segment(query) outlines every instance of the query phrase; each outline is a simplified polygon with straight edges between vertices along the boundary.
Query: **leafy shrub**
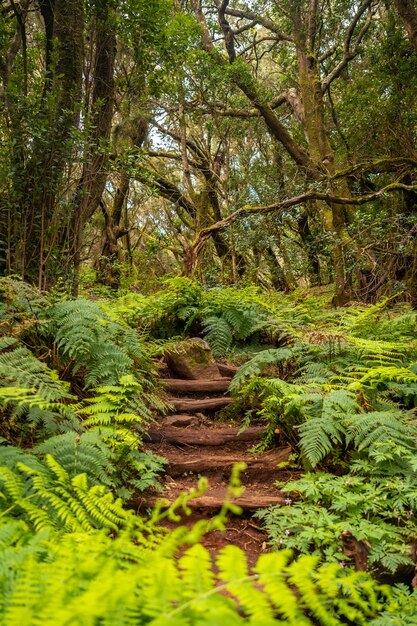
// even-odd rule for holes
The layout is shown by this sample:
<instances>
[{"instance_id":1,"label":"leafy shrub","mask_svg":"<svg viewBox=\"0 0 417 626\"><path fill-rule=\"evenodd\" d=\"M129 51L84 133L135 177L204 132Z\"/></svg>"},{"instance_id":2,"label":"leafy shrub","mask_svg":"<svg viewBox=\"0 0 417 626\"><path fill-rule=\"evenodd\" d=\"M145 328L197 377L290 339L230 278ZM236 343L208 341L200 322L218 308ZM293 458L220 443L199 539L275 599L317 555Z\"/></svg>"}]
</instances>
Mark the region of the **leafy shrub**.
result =
<instances>
[{"instance_id":1,"label":"leafy shrub","mask_svg":"<svg viewBox=\"0 0 417 626\"><path fill-rule=\"evenodd\" d=\"M73 374L83 369L86 388L101 384L115 384L121 376L132 373L135 366L143 365L146 361L146 357L135 332L128 326L114 321L102 311L97 303L79 298L58 303L46 312L50 321L44 332L55 341L62 357L71 360Z\"/></svg>"},{"instance_id":2,"label":"leafy shrub","mask_svg":"<svg viewBox=\"0 0 417 626\"><path fill-rule=\"evenodd\" d=\"M20 501L21 485L17 475L0 474L9 496L14 502L14 517L3 518L0 530L0 624L7 626L18 623L30 626L40 623L61 626L70 622L80 624L105 623L110 625L131 624L171 625L248 624L256 625L293 624L336 626L341 622L352 625L365 624L384 610L396 610L405 604L406 593L391 600L390 590L373 582L367 574L345 570L336 565L321 566L315 556L304 556L293 562L291 550L261 555L251 574L244 554L238 547L228 546L218 554L214 575L210 554L198 542L207 527L198 523L190 530L179 528L167 536L151 523L145 524L107 498L108 508L102 509L105 497L95 488L88 491L80 476L70 484L64 472L49 461L59 489L51 488L45 493L42 477L36 473L37 484L27 487L52 513L52 522L43 515L35 515L36 498L30 507ZM180 547L192 544L177 561L175 555ZM19 521L19 507L25 515ZM104 530L95 529L98 523ZM40 528L35 532L32 525Z\"/></svg>"},{"instance_id":3,"label":"leafy shrub","mask_svg":"<svg viewBox=\"0 0 417 626\"><path fill-rule=\"evenodd\" d=\"M344 562L346 558L343 554L339 536L347 530L359 541L366 541L369 545L369 564L371 569L382 568L394 572L401 566L410 566L412 571L414 564L410 554L417 528L417 495L414 488L417 466L417 455L391 442L376 449L370 460L353 464L351 473L340 476L325 473L307 474L300 479L280 486L288 495L287 506L270 508L259 512L258 516L263 520L270 535L272 545L276 548L287 547L297 549L300 553L321 555L328 561Z\"/></svg>"}]
</instances>

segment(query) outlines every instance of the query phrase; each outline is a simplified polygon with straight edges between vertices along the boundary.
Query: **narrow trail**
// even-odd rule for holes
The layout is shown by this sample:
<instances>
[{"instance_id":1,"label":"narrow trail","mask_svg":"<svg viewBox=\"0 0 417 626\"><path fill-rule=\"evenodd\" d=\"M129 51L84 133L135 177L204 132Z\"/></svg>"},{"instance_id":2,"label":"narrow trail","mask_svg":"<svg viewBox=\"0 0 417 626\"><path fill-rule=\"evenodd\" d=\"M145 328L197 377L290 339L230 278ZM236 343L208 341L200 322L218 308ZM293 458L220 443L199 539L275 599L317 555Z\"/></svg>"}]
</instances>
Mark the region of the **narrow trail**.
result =
<instances>
[{"instance_id":1,"label":"narrow trail","mask_svg":"<svg viewBox=\"0 0 417 626\"><path fill-rule=\"evenodd\" d=\"M259 509L284 503L285 497L274 484L278 480L287 480L292 477L289 472L276 466L287 460L291 450L287 447L280 447L264 452L254 453L253 449L266 428L261 425L253 425L242 431L239 425L222 420L218 413L232 401L227 390L236 368L226 367L218 364L222 378L191 380L177 377L167 369L161 373L161 382L165 388L172 411L170 415L158 419L148 431L146 448L165 457L168 461L162 482L163 490L160 494L145 494L141 506L151 506L161 496L172 503L180 493L196 487L199 476L206 476L210 482L206 494L189 502L193 514L181 520L181 524L190 525L199 519L209 519L223 504L233 464L243 461L248 468L240 475L245 492L233 501L244 510L241 516L232 518L226 532L215 531L206 536L203 543L214 554L225 545L232 543L244 549L252 566L261 552L267 551L267 536L253 515ZM171 523L169 527L174 528L177 524Z\"/></svg>"}]
</instances>

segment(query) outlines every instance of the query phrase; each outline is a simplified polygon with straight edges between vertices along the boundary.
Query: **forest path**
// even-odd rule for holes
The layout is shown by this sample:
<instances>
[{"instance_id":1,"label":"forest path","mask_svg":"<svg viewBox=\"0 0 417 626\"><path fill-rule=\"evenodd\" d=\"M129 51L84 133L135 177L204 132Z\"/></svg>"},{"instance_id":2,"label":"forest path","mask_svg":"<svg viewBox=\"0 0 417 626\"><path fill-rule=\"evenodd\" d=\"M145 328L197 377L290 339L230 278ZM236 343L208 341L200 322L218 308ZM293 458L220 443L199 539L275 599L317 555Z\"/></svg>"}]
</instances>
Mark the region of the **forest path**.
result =
<instances>
[{"instance_id":1,"label":"forest path","mask_svg":"<svg viewBox=\"0 0 417 626\"><path fill-rule=\"evenodd\" d=\"M205 537L203 544L214 554L225 545L234 544L246 550L250 565L254 565L260 553L267 551L267 536L256 519L252 519L253 514L259 509L272 505L283 504L286 498L275 485L276 480L288 480L293 477L290 472L279 468L278 464L288 460L290 448L278 448L264 452L254 452L253 448L265 430L265 425L253 425L242 431L239 424L222 418L220 411L232 401L227 390L235 370L221 366L221 372L229 375L213 380L188 380L174 377L168 370L161 372L161 381L168 395L167 399L172 408L172 414L159 418L148 431L146 447L154 453L164 456L168 461L162 482L163 490L160 494L145 494L141 506L150 506L163 497L172 503L180 493L197 486L198 478L202 476L208 477L209 487L204 495L190 501L188 505L192 511L192 515L181 520L180 524L192 525L197 519L210 519L221 507L225 499L233 464L243 462L248 468L240 475L245 492L233 501L243 509L242 516L232 516L226 532L213 531ZM173 528L179 524L167 523L168 527Z\"/></svg>"}]
</instances>

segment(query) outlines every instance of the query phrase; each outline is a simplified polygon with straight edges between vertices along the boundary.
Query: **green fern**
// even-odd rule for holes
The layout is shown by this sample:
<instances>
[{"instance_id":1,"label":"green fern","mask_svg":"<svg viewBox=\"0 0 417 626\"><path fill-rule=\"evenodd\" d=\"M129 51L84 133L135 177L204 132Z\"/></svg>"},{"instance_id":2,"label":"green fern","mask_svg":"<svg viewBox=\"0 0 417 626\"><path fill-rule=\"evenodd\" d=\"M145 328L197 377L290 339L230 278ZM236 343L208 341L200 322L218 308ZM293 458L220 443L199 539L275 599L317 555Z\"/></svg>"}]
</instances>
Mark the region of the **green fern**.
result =
<instances>
[{"instance_id":1,"label":"green fern","mask_svg":"<svg viewBox=\"0 0 417 626\"><path fill-rule=\"evenodd\" d=\"M287 348L279 348L275 349L264 350L255 355L254 357L242 365L236 373L230 385L230 391L236 394L249 378L260 376L266 368L290 361L295 356L291 349Z\"/></svg>"},{"instance_id":2,"label":"green fern","mask_svg":"<svg viewBox=\"0 0 417 626\"><path fill-rule=\"evenodd\" d=\"M72 360L74 373L85 370L85 383L87 387L96 386L100 384L115 384L121 376L132 373L135 367L146 361L146 357L134 331L130 328L114 321L102 311L96 303L81 299L59 302L47 312L50 322L45 331L54 338L62 356Z\"/></svg>"},{"instance_id":3,"label":"green fern","mask_svg":"<svg viewBox=\"0 0 417 626\"><path fill-rule=\"evenodd\" d=\"M69 531L92 530L96 528L116 529L127 523L129 515L121 506L121 501L115 500L107 488L101 485L90 487L86 474L75 475L71 480L69 473L50 455L46 455L43 466L17 461L13 470L5 466L0 467L0 486L3 497L0 501L2 510L24 519L29 526L36 530L49 529L63 529Z\"/></svg>"},{"instance_id":4,"label":"green fern","mask_svg":"<svg viewBox=\"0 0 417 626\"><path fill-rule=\"evenodd\" d=\"M162 470L166 462L164 458L148 452L139 452L142 445L140 434L151 417L148 406L142 401L142 387L132 375L121 377L117 385L105 386L95 389L95 396L86 400L84 406L80 408L80 415L89 417L83 420L83 426L89 429L90 434L98 436L103 445L107 446L111 454L113 469L112 485L116 488L118 494L128 498L135 489L143 490L149 487L160 488L156 477Z\"/></svg>"},{"instance_id":5,"label":"green fern","mask_svg":"<svg viewBox=\"0 0 417 626\"><path fill-rule=\"evenodd\" d=\"M233 338L232 329L227 321L221 317L212 316L205 319L202 324L204 331L204 337L209 344L215 357L220 358L229 352L233 342Z\"/></svg>"},{"instance_id":6,"label":"green fern","mask_svg":"<svg viewBox=\"0 0 417 626\"><path fill-rule=\"evenodd\" d=\"M76 432L70 432L50 438L37 446L33 451L37 454L43 456L49 455L56 459L71 478L81 474L86 474L91 484L102 484L113 487L115 486L115 468L113 464L113 455L103 439L98 433L91 431L80 434Z\"/></svg>"},{"instance_id":7,"label":"green fern","mask_svg":"<svg viewBox=\"0 0 417 626\"><path fill-rule=\"evenodd\" d=\"M300 434L300 448L304 457L310 466L314 467L339 445L343 444L346 437L347 423L355 418L357 413L360 409L353 394L343 390L337 390L331 392L321 400L320 405L316 405L319 410L315 414L308 410L306 414L306 421L297 427Z\"/></svg>"},{"instance_id":8,"label":"green fern","mask_svg":"<svg viewBox=\"0 0 417 626\"><path fill-rule=\"evenodd\" d=\"M0 338L2 335L25 336L36 330L39 324L39 319L48 303L46 297L36 288L23 281L7 277L9 278L0 278Z\"/></svg>"},{"instance_id":9,"label":"green fern","mask_svg":"<svg viewBox=\"0 0 417 626\"><path fill-rule=\"evenodd\" d=\"M354 472L340 476L323 473L308 473L299 479L280 486L289 495L285 506L267 509L256 514L264 521L269 533L272 545L279 548L286 547L295 549L301 553L325 557L327 561L346 562L347 558L342 549L340 535L347 530L359 541L366 541L368 545L368 562L370 570L381 568L394 573L399 567L408 567L412 564L410 545L414 540L416 529L414 513L417 509L417 497L411 486L415 483L415 475L406 467L401 470L397 464L395 472L390 475L386 474L386 460L395 446L392 442L385 454L385 463L373 455L371 463L356 464Z\"/></svg>"},{"instance_id":10,"label":"green fern","mask_svg":"<svg viewBox=\"0 0 417 626\"><path fill-rule=\"evenodd\" d=\"M72 398L68 391L69 385L60 381L57 373L49 368L32 354L26 347L18 346L13 349L8 349L11 344L10 338L3 338L0 342L0 386L5 387L14 387L31 388L40 392L45 401L52 402Z\"/></svg>"},{"instance_id":11,"label":"green fern","mask_svg":"<svg viewBox=\"0 0 417 626\"><path fill-rule=\"evenodd\" d=\"M208 550L198 543L181 552L181 548L199 540L204 530L200 521L191 529L182 527L169 534L162 533L153 525L144 523L132 512L127 512L101 487L89 488L85 474L70 479L67 472L51 457L46 457L43 470L28 467L19 461L15 471L0 470L0 480L5 498L0 502L0 626L16 624L62 626L69 623L104 624L111 626L146 624L154 626L235 624L304 626L342 624L349 626L363 624L387 611L405 606L408 598L405 592L392 600L389 589L376 583L369 575L330 565L320 566L317 557L303 556L295 560L290 550L261 555L251 573L245 554L238 548L229 545L220 552L214 571ZM214 521L202 523L206 529L213 526Z\"/></svg>"},{"instance_id":12,"label":"green fern","mask_svg":"<svg viewBox=\"0 0 417 626\"><path fill-rule=\"evenodd\" d=\"M26 347L18 346L13 349L6 349L13 344L6 338L2 338L0 342L0 347L6 350L0 353L0 404L11 408L11 418L17 419L22 423L26 423L30 429L41 428L49 435L70 430L79 430L80 428L73 403L75 399L69 392L69 385L59 380L58 374L36 358Z\"/></svg>"},{"instance_id":13,"label":"green fern","mask_svg":"<svg viewBox=\"0 0 417 626\"><path fill-rule=\"evenodd\" d=\"M386 411L362 413L350 416L348 423L346 438L347 443L353 443L356 449L360 450L372 448L389 442L412 450L416 450L416 445L417 429L405 421L403 412L392 410Z\"/></svg>"}]
</instances>

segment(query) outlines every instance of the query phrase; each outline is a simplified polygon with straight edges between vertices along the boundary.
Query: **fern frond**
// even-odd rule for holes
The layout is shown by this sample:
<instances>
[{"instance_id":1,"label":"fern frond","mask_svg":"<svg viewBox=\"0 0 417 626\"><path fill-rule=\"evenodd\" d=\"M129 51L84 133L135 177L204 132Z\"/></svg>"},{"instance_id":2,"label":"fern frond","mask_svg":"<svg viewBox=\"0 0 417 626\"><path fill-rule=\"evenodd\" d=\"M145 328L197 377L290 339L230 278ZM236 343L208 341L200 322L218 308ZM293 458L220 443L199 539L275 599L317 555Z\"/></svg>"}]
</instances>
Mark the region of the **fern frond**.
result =
<instances>
[{"instance_id":1,"label":"fern frond","mask_svg":"<svg viewBox=\"0 0 417 626\"><path fill-rule=\"evenodd\" d=\"M329 454L333 451L336 445L342 443L345 431L343 424L328 416L322 415L318 417L313 417L297 427L300 433L300 447L302 452L310 467L314 468Z\"/></svg>"},{"instance_id":2,"label":"fern frond","mask_svg":"<svg viewBox=\"0 0 417 626\"><path fill-rule=\"evenodd\" d=\"M348 423L346 438L348 444L353 442L356 449L361 450L374 447L377 444L383 444L389 442L414 450L415 446L416 430L409 425L405 421L401 412L392 410L394 411L386 411L362 413L350 416Z\"/></svg>"},{"instance_id":3,"label":"fern frond","mask_svg":"<svg viewBox=\"0 0 417 626\"><path fill-rule=\"evenodd\" d=\"M233 341L232 329L227 321L221 317L212 316L203 320L204 337L209 344L213 352L216 357L222 357L229 351Z\"/></svg>"},{"instance_id":4,"label":"fern frond","mask_svg":"<svg viewBox=\"0 0 417 626\"><path fill-rule=\"evenodd\" d=\"M113 476L115 471L112 463L113 457L112 453L98 432L88 432L80 434L76 432L70 432L47 439L36 447L35 451L39 454L45 455L45 459L53 457L56 461L71 478L79 474L86 474L89 478L92 484L102 484L114 486L114 480Z\"/></svg>"},{"instance_id":5,"label":"fern frond","mask_svg":"<svg viewBox=\"0 0 417 626\"><path fill-rule=\"evenodd\" d=\"M290 592L284 575L284 572L292 556L291 550L282 550L282 551L261 555L258 560L254 570L259 576L259 584L263 586L274 607L276 608L280 615L285 618L290 626L309 624L306 617L301 611L295 595ZM272 571L276 575L271 575Z\"/></svg>"},{"instance_id":6,"label":"fern frond","mask_svg":"<svg viewBox=\"0 0 417 626\"><path fill-rule=\"evenodd\" d=\"M229 388L232 393L237 393L249 378L260 376L267 367L288 361L294 357L292 350L288 348L280 348L276 349L263 350L241 366L233 378Z\"/></svg>"},{"instance_id":7,"label":"fern frond","mask_svg":"<svg viewBox=\"0 0 417 626\"><path fill-rule=\"evenodd\" d=\"M220 578L227 583L227 590L234 595L242 606L245 612L249 614L253 619L255 624L257 619L264 619L273 616L272 608L266 596L253 586L248 579L248 567L245 554L238 547L230 545L222 549L219 554L216 561Z\"/></svg>"},{"instance_id":8,"label":"fern frond","mask_svg":"<svg viewBox=\"0 0 417 626\"><path fill-rule=\"evenodd\" d=\"M102 384L114 384L123 376L133 373L135 367L144 366L151 372L143 349L138 340L136 333L124 323L116 322L103 312L97 303L80 298L56 304L47 311L50 321L46 332L54 338L63 357L73 360L73 371L85 370L85 382L87 387L96 386Z\"/></svg>"},{"instance_id":9,"label":"fern frond","mask_svg":"<svg viewBox=\"0 0 417 626\"><path fill-rule=\"evenodd\" d=\"M196 595L205 593L213 588L215 579L212 570L212 563L210 554L207 549L200 544L196 544L185 552L179 563L179 568L182 573L182 582L184 586L184 593L185 597L192 597Z\"/></svg>"}]
</instances>

